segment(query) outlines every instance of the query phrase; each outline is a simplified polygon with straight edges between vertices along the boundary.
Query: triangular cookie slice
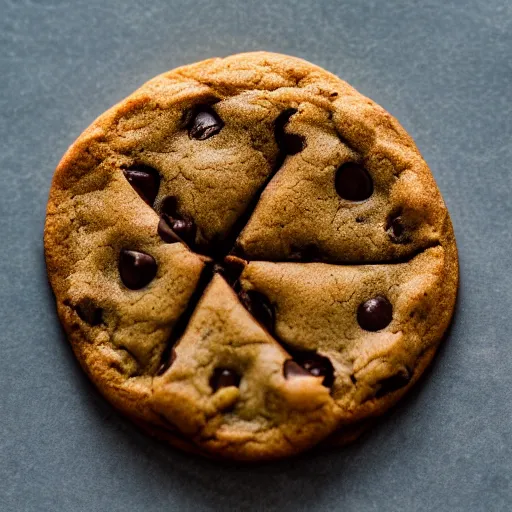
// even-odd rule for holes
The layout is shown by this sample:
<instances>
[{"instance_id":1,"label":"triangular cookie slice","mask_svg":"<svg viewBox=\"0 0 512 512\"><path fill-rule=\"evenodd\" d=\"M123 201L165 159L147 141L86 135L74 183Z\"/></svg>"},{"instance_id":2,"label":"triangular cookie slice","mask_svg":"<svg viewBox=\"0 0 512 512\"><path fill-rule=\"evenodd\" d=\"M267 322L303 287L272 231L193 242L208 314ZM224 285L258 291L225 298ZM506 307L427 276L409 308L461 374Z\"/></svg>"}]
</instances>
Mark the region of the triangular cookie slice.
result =
<instances>
[{"instance_id":1,"label":"triangular cookie slice","mask_svg":"<svg viewBox=\"0 0 512 512\"><path fill-rule=\"evenodd\" d=\"M450 222L445 205L427 166L410 140L396 122L396 131L384 125L392 122L373 108L361 113L359 118L360 134L350 144L345 138L341 121L336 122L329 111L303 101L285 127L286 133L302 137L304 144L302 151L287 157L283 165L265 190L250 220L238 240L238 250L249 259L275 261L376 262L391 261L410 257L419 251L444 241L454 244ZM340 102L338 116L350 115L350 108Z\"/></svg>"},{"instance_id":2,"label":"triangular cookie slice","mask_svg":"<svg viewBox=\"0 0 512 512\"><path fill-rule=\"evenodd\" d=\"M243 290L252 290L266 297L275 317L275 335L303 366L315 374L321 374L332 383L332 393L340 409L342 422L353 421L384 409L399 398L421 373L433 354L451 318L457 275L441 246L427 250L407 263L394 264L341 266L319 263L284 263L250 262L241 276Z\"/></svg>"},{"instance_id":3,"label":"triangular cookie slice","mask_svg":"<svg viewBox=\"0 0 512 512\"><path fill-rule=\"evenodd\" d=\"M188 436L199 446L209 451L242 459L273 458L298 452L317 443L335 428L334 404L327 387L321 385L321 379L310 375L292 362L290 357L241 305L236 295L220 275L216 275L206 290L195 311L182 338L174 349L173 363L163 375L154 378L152 404L154 409Z\"/></svg>"}]
</instances>

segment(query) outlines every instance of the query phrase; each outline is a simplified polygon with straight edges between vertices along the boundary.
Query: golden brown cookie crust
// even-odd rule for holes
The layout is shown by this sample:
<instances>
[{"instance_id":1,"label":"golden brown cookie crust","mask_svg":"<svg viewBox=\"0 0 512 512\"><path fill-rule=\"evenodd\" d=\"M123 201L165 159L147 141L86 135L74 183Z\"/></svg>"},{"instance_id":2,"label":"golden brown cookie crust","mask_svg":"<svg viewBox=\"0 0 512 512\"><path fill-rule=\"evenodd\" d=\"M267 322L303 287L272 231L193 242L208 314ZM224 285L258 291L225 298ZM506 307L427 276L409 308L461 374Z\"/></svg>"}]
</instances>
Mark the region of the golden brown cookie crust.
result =
<instances>
[{"instance_id":1,"label":"golden brown cookie crust","mask_svg":"<svg viewBox=\"0 0 512 512\"><path fill-rule=\"evenodd\" d=\"M354 425L364 424L388 409L414 384L430 361L453 315L458 279L457 251L449 215L431 174L410 136L390 114L331 73L300 59L263 51L210 60L176 69L156 77L98 118L71 146L58 165L51 188L45 230L45 250L49 278L56 297L58 313L76 355L93 382L116 407L142 425L200 453L243 460L271 459L298 453L328 439L353 437ZM156 263L154 277L141 289L130 289L120 275L120 253L133 250L150 256ZM195 230L186 243L164 241L158 227L168 196L177 198L177 216L193 223ZM360 327L358 306L376 297L384 297L392 306L392 318L383 328L372 331ZM364 168L371 181L368 198L346 199L338 187L340 169ZM127 169L155 169L159 176L158 194L148 205L127 179ZM213 261L223 266L228 253L237 254L242 274L232 283ZM273 325L264 324L248 298L258 295L268 299ZM198 112L207 112L207 122L218 122L209 136L196 133ZM291 358L310 369L298 375L285 368ZM215 374L228 368L228 380L216 390Z\"/></svg>"}]
</instances>

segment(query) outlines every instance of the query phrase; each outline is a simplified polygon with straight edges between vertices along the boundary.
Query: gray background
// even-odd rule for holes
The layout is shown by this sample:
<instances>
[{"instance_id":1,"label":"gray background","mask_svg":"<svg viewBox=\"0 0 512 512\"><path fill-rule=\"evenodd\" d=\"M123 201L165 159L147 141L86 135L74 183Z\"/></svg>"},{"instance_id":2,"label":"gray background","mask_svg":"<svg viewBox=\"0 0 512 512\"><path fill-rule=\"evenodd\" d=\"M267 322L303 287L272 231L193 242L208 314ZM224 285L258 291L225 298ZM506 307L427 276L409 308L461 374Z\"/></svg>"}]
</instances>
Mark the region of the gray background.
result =
<instances>
[{"instance_id":1,"label":"gray background","mask_svg":"<svg viewBox=\"0 0 512 512\"><path fill-rule=\"evenodd\" d=\"M448 510L503 511L512 509L512 357L509 321L511 316L512 114L512 3L508 0L335 1L259 0L254 2L197 0L145 1L0 0L0 511L7 511L311 510L375 511ZM452 214L460 251L461 283L458 310L451 334L422 383L372 432L347 449L309 455L280 463L251 466L217 464L185 455L147 439L109 407L83 376L59 327L45 273L42 242L45 205L53 171L66 148L94 118L152 76L176 66L212 56L257 49L273 50L306 58L341 76L394 114L411 133L431 167Z\"/></svg>"}]
</instances>

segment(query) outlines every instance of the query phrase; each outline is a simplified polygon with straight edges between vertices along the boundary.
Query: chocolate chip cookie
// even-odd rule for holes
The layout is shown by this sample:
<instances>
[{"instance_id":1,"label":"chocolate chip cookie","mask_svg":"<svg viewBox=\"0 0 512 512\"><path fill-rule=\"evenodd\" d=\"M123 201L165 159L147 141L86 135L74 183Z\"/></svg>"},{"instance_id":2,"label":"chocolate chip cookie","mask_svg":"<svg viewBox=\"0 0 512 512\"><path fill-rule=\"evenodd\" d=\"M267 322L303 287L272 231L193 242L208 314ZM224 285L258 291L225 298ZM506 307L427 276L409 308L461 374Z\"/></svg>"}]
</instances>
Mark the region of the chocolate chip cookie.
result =
<instances>
[{"instance_id":1,"label":"chocolate chip cookie","mask_svg":"<svg viewBox=\"0 0 512 512\"><path fill-rule=\"evenodd\" d=\"M244 460L271 459L295 454L320 443L347 441L404 395L429 363L453 314L458 278L457 252L449 215L432 176L411 138L390 114L337 77L301 59L261 51L199 62L158 76L98 118L69 149L58 166L51 187L45 230L46 261L60 319L85 371L108 400L145 429L175 445L204 454Z\"/></svg>"}]
</instances>

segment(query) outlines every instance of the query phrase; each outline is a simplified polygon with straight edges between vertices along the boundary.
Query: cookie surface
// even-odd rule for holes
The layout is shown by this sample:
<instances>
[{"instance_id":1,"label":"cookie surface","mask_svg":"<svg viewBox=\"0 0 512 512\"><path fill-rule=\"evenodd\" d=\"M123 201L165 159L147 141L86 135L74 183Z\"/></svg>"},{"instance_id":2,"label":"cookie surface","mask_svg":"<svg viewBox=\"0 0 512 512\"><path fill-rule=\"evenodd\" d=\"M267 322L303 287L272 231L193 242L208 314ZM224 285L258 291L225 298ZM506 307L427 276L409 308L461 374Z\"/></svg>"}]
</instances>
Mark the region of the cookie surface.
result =
<instances>
[{"instance_id":1,"label":"cookie surface","mask_svg":"<svg viewBox=\"0 0 512 512\"><path fill-rule=\"evenodd\" d=\"M106 398L143 428L187 450L242 460L272 459L298 453L328 439L350 439L358 429L398 401L427 367L452 317L458 281L457 253L449 215L430 172L411 138L391 115L337 77L303 60L261 51L201 62L159 75L96 120L66 152L56 171L50 193L45 230L47 271L56 297L58 313L81 365Z\"/></svg>"}]
</instances>

